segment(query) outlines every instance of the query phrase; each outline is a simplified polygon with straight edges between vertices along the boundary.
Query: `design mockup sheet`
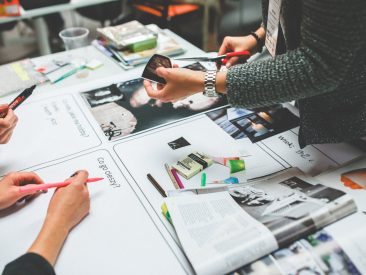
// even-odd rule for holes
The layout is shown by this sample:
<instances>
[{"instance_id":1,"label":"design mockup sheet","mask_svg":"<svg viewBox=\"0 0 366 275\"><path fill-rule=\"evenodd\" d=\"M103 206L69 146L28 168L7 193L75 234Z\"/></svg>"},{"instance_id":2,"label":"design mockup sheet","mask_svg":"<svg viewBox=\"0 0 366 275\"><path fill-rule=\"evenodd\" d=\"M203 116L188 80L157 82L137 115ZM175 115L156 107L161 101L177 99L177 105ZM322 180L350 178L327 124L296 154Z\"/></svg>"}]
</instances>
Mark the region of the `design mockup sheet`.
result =
<instances>
[{"instance_id":1,"label":"design mockup sheet","mask_svg":"<svg viewBox=\"0 0 366 275\"><path fill-rule=\"evenodd\" d=\"M16 110L19 120L12 139L8 144L0 146L0 176L12 171L35 171L47 182L59 182L69 177L77 169L87 169L91 177L105 177L103 181L89 184L91 199L91 212L71 233L61 253L56 266L56 272L61 275L80 274L173 274L194 274L180 246L173 228L161 213L163 198L147 178L149 172L165 190L175 189L164 167L165 162L170 165L192 153L202 153L215 157L239 157L245 161L245 178L249 181L268 176L291 167L297 167L309 175L316 175L330 168L335 168L363 154L362 152L347 144L315 146L308 146L303 149L298 148L295 112L289 107L284 111L282 107L272 108L256 114L222 109L223 114L218 120L208 114L201 114L163 126L154 125L126 137L116 136L112 140L103 130L98 120L82 94L82 89L55 90L31 98ZM30 202L0 213L0 246L7 252L0 255L0 271L8 261L15 259L27 250L37 235L44 219L53 189ZM228 167L214 163L203 171L207 174L207 183L231 177ZM200 186L202 171L189 179L180 178L187 188ZM274 123L278 115L283 116L292 124L287 128ZM173 110L182 106L168 106Z\"/></svg>"}]
</instances>

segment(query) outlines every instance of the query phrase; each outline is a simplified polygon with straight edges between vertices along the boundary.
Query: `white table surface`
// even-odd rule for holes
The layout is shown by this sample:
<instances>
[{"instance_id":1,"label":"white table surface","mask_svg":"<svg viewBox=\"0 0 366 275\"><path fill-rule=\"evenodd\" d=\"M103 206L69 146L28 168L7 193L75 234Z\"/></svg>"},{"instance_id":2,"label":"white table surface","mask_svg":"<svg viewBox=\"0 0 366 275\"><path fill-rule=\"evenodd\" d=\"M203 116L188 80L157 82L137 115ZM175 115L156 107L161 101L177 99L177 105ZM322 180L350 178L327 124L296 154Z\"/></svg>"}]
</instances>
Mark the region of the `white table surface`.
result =
<instances>
[{"instance_id":1,"label":"white table surface","mask_svg":"<svg viewBox=\"0 0 366 275\"><path fill-rule=\"evenodd\" d=\"M137 218L130 217L135 210L122 213L126 219L125 231L121 231L119 237L126 241L125 245L133 251L118 250L124 255L114 253L117 246L113 246L104 255L100 263L86 264L84 258L84 264L77 273L65 272L71 269L75 270L75 263L69 262L68 253L61 253L56 266L56 271L60 271L59 274L131 274L132 269L134 274L138 274L139 270L145 270L145 274L194 274L190 266L175 240L161 221L142 194L137 195L138 190L126 184L122 187L132 194L124 193L127 199L140 207L145 213ZM48 98L55 98L58 94L62 98L67 94L77 95L81 91L100 87L121 81L138 78L144 69L144 65L131 70L126 71L91 45L81 49L34 58L35 63L40 64L70 55L91 59L96 58L105 63L102 67L90 72L87 78L79 79L74 75L56 84L44 84L39 86L28 100L26 104L33 104ZM114 145L105 140L102 146L92 147L85 155L92 156L101 152L113 163L112 153ZM186 50L185 56L193 56L205 54L201 50L170 32ZM101 234L100 239L90 241L90 251L96 251L96 256L101 254L104 239L117 235L113 233L109 236L107 228L106 235ZM146 240L138 239L126 240L130 235L135 238L145 229L150 235L154 235L154 239L150 240L156 244L152 249L149 244ZM75 240L75 231L65 244L64 251L76 244L84 238ZM143 248L152 250L156 249L156 254L150 254L148 258L138 258L135 254L146 257L147 251L136 251ZM103 261L117 258L120 257L120 265L113 260L113 264L109 266L102 266ZM39 164L40 169L57 164L54 160L47 163ZM21 240L13 251L24 251L20 247L27 243ZM1 102L8 102L16 95L12 94L6 97L0 98ZM123 220L120 216L116 216L116 222L120 227ZM0 271L5 258L3 253L0 259ZM68 156L61 159L67 163L73 160ZM141 260L141 263L150 262L147 266L137 266ZM84 154L76 153L77 159L81 160ZM71 253L80 248L82 252L84 247L74 247ZM134 225L130 227L126 221L131 221ZM137 231L136 232L128 231L127 227ZM80 113L87 106L81 106ZM13 219L18 221L14 215L9 215ZM136 224L141 225L144 229L139 228ZM28 233L27 238L34 237ZM113 172L120 174L122 170ZM106 269L106 273L99 272ZM88 113L83 114L88 117ZM20 123L25 120L20 119ZM79 116L84 119L84 116Z\"/></svg>"},{"instance_id":2,"label":"white table surface","mask_svg":"<svg viewBox=\"0 0 366 275\"><path fill-rule=\"evenodd\" d=\"M121 67L113 60L106 56L93 46L89 46L87 47L58 53L35 58L31 60L37 65L44 64L52 60L65 58L69 56L76 58L86 58L87 60L96 59L100 60L104 65L95 70L89 70L89 75L83 79L77 78L76 74L73 75L55 84L48 83L42 85L37 88L37 94L45 93L49 93L56 89L56 90L61 89L73 88L73 90L84 90L114 83L128 79L133 79L141 76L144 66L144 65L137 66L136 68L129 70L125 70ZM183 57L197 56L205 54L203 51L167 29L166 31L178 41L186 51L183 55L178 56ZM178 65L184 65L188 62L179 62Z\"/></svg>"}]
</instances>

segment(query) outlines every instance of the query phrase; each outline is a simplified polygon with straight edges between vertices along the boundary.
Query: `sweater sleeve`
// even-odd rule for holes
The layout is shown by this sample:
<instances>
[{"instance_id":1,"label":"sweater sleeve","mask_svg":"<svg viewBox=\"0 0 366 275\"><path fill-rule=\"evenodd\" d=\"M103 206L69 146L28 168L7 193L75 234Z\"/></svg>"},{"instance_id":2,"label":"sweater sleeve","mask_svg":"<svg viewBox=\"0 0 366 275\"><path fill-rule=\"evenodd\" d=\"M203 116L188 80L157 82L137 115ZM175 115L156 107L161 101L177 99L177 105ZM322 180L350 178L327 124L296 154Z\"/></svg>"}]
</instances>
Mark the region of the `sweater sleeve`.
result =
<instances>
[{"instance_id":1,"label":"sweater sleeve","mask_svg":"<svg viewBox=\"0 0 366 275\"><path fill-rule=\"evenodd\" d=\"M303 98L331 92L336 89L346 75L351 66L358 51L364 50L366 33L366 0L304 0L302 8L301 33L301 41L299 47L276 57L260 61L234 66L228 70L227 81L227 94L229 102L235 106L254 108Z\"/></svg>"},{"instance_id":2,"label":"sweater sleeve","mask_svg":"<svg viewBox=\"0 0 366 275\"><path fill-rule=\"evenodd\" d=\"M41 256L35 253L27 253L10 263L6 265L2 275L55 275L54 269L50 263L45 259Z\"/></svg>"}]
</instances>

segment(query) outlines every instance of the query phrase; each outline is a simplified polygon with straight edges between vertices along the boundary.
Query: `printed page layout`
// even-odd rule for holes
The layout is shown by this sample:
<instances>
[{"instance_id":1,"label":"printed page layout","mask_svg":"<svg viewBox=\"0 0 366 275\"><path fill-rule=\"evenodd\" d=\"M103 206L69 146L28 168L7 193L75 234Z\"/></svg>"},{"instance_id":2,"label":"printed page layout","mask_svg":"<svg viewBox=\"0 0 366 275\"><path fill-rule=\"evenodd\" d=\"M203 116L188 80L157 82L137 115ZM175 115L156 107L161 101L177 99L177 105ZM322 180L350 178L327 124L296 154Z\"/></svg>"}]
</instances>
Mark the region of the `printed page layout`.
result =
<instances>
[{"instance_id":1,"label":"printed page layout","mask_svg":"<svg viewBox=\"0 0 366 275\"><path fill-rule=\"evenodd\" d=\"M356 205L350 196L339 190L327 187L316 182L311 178L306 178L297 168L292 168L269 179L246 184L227 186L227 192L215 192L208 194L188 196L189 190L182 190L179 196L170 197L165 201L172 222L183 247L194 268L198 274L219 274L226 273L265 255L279 247L284 247L299 239L308 235L356 211Z\"/></svg>"},{"instance_id":2,"label":"printed page layout","mask_svg":"<svg viewBox=\"0 0 366 275\"><path fill-rule=\"evenodd\" d=\"M188 264L184 265L177 259L185 257L181 255L176 255L166 240L157 228L132 189L128 184L118 167L108 152L104 150L98 150L78 157L39 169L35 171L47 182L59 182L67 178L78 169L88 169L90 177L105 177L103 181L88 184L91 201L91 209L89 215L77 226L72 230L62 250L56 265L56 274L85 274L148 274L152 271L157 274L171 274L172 270L177 274L184 274L191 273ZM0 243L2 253L0 253L0 271L4 268L5 264L25 253L35 239L42 225L53 190L50 190L47 194L42 194L30 202L19 205L1 213L0 222ZM155 255L158 250L160 255Z\"/></svg>"},{"instance_id":3,"label":"printed page layout","mask_svg":"<svg viewBox=\"0 0 366 275\"><path fill-rule=\"evenodd\" d=\"M235 139L220 127L212 121L211 113L198 117L141 134L119 142L114 146L114 150L126 169L129 179L135 182L165 225L169 227L161 214L162 197L147 178L147 174L151 174L164 190L174 190L174 186L163 164L171 165L195 152L216 157L241 157L245 160L246 176L248 181L275 173L291 167L297 167L309 175L313 175L332 167L336 167L351 160L363 154L362 152L347 144L343 144L316 146L308 146L300 150L298 146L296 128L272 136L254 143L248 138ZM209 183L230 177L230 168L215 163L203 170L207 176L207 188L218 185ZM202 171L189 179L180 178L186 188L194 188L200 186ZM228 113L224 108L226 122Z\"/></svg>"},{"instance_id":4,"label":"printed page layout","mask_svg":"<svg viewBox=\"0 0 366 275\"><path fill-rule=\"evenodd\" d=\"M357 213L325 228L324 230L319 231L291 244L287 247L279 250L244 267L236 270L235 274L248 275L280 275L311 274L321 275L330 274L355 275L366 274L366 262L365 258L366 252L366 236L364 230L366 226L366 215L363 213Z\"/></svg>"},{"instance_id":5,"label":"printed page layout","mask_svg":"<svg viewBox=\"0 0 366 275\"><path fill-rule=\"evenodd\" d=\"M151 99L148 95L143 86L143 78L138 78L79 93L90 110L95 120L100 125L100 130L104 133L105 139L111 141L147 130L174 122L227 105L226 97L222 96L214 98L210 98L205 96L201 93L193 95L173 103L164 103L159 100ZM199 63L194 63L185 67L194 70L206 71L205 67Z\"/></svg>"},{"instance_id":6,"label":"printed page layout","mask_svg":"<svg viewBox=\"0 0 366 275\"><path fill-rule=\"evenodd\" d=\"M0 145L0 176L12 171L19 171L75 154L99 146L101 142L93 128L79 106L75 97L70 94L64 94L52 97L39 97L33 101L26 102L19 108L15 111L19 119L12 138L8 144Z\"/></svg>"}]
</instances>

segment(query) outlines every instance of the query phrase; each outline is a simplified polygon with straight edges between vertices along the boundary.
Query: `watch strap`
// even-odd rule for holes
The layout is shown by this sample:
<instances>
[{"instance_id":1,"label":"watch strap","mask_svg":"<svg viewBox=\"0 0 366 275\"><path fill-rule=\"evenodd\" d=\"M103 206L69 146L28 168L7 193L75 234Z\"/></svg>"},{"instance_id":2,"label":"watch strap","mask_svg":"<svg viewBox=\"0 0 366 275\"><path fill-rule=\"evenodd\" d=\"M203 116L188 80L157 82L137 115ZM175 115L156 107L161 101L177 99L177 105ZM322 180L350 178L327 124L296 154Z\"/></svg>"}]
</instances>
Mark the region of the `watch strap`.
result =
<instances>
[{"instance_id":1,"label":"watch strap","mask_svg":"<svg viewBox=\"0 0 366 275\"><path fill-rule=\"evenodd\" d=\"M216 91L216 77L217 71L215 70L207 70L205 74L204 91L204 95L208 97L218 97L218 95Z\"/></svg>"}]
</instances>

